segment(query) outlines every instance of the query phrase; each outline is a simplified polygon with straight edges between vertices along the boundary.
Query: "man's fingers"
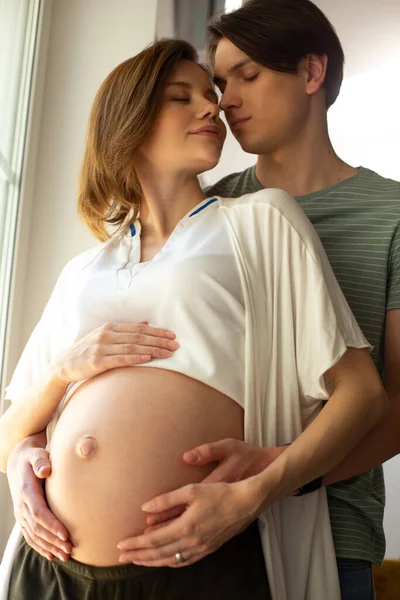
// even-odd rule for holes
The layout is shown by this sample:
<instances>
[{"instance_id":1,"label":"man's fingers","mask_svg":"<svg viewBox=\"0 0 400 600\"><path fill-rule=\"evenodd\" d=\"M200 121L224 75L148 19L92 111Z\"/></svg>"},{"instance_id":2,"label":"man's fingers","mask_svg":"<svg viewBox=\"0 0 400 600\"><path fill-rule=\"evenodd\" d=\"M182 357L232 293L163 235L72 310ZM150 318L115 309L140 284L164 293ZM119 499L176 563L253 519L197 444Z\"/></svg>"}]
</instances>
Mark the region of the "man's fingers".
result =
<instances>
[{"instance_id":1,"label":"man's fingers","mask_svg":"<svg viewBox=\"0 0 400 600\"><path fill-rule=\"evenodd\" d=\"M49 454L46 450L41 448L31 449L28 455L28 461L31 466L36 477L40 478L44 478L50 475L51 471L51 464Z\"/></svg>"},{"instance_id":2,"label":"man's fingers","mask_svg":"<svg viewBox=\"0 0 400 600\"><path fill-rule=\"evenodd\" d=\"M43 557L49 560L53 560L53 559L55 555L41 547L37 544L36 543L30 535L28 531L25 527L21 527L22 533L25 539L29 546L30 546Z\"/></svg>"},{"instance_id":3,"label":"man's fingers","mask_svg":"<svg viewBox=\"0 0 400 600\"><path fill-rule=\"evenodd\" d=\"M30 528L27 522L23 528L22 527L23 534L28 544L43 556L49 560L51 560L56 556L65 563L69 558L69 554L65 553L59 549L50 544L46 541L40 538L38 538Z\"/></svg>"},{"instance_id":4,"label":"man's fingers","mask_svg":"<svg viewBox=\"0 0 400 600\"><path fill-rule=\"evenodd\" d=\"M184 461L190 464L203 465L212 462L220 461L224 459L232 453L234 444L237 440L230 439L226 439L220 441L204 444L188 451L183 454Z\"/></svg>"},{"instance_id":5,"label":"man's fingers","mask_svg":"<svg viewBox=\"0 0 400 600\"><path fill-rule=\"evenodd\" d=\"M57 554L61 552L66 555L72 554L72 544L68 541L62 541L55 535L48 530L41 526L38 522L33 520L29 514L27 514L24 520L25 526L29 532L31 537L35 540L38 545L42 545L52 552Z\"/></svg>"},{"instance_id":6,"label":"man's fingers","mask_svg":"<svg viewBox=\"0 0 400 600\"><path fill-rule=\"evenodd\" d=\"M144 533L146 534L152 531L154 531L163 527L171 523L176 519L172 518L167 520L157 525L152 526L145 529Z\"/></svg>"},{"instance_id":7,"label":"man's fingers","mask_svg":"<svg viewBox=\"0 0 400 600\"><path fill-rule=\"evenodd\" d=\"M233 483L238 479L232 475L230 475L228 468L223 468L227 465L222 465L224 466L218 467L207 476L201 483Z\"/></svg>"},{"instance_id":8,"label":"man's fingers","mask_svg":"<svg viewBox=\"0 0 400 600\"><path fill-rule=\"evenodd\" d=\"M173 507L172 509L164 511L160 513L152 514L149 515L146 520L149 525L152 526L162 523L164 525L168 521L180 515L186 510L186 506L182 505L181 506Z\"/></svg>"},{"instance_id":9,"label":"man's fingers","mask_svg":"<svg viewBox=\"0 0 400 600\"><path fill-rule=\"evenodd\" d=\"M159 513L164 512L182 505L187 505L194 501L199 486L195 484L190 484L168 493L163 494L150 500L142 505L141 508L144 512L153 513Z\"/></svg>"},{"instance_id":10,"label":"man's fingers","mask_svg":"<svg viewBox=\"0 0 400 600\"><path fill-rule=\"evenodd\" d=\"M43 489L39 481L36 479L24 488L24 501L30 516L30 520L36 522L61 540L66 542L69 538L69 533L62 523L58 520L48 508L45 499Z\"/></svg>"}]
</instances>

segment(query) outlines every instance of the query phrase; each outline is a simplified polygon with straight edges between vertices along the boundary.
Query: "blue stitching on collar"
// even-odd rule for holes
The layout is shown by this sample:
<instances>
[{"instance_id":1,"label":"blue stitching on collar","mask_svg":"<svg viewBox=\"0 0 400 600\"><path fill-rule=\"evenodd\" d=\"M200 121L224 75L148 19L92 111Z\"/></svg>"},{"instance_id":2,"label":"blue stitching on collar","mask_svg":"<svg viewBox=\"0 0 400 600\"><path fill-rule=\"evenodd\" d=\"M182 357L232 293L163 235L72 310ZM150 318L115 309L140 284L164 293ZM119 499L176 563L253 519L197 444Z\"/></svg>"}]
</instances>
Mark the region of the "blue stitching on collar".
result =
<instances>
[{"instance_id":1,"label":"blue stitching on collar","mask_svg":"<svg viewBox=\"0 0 400 600\"><path fill-rule=\"evenodd\" d=\"M188 216L191 217L203 210L211 204L217 201L217 198L212 198L214 199L211 199L205 204L197 209Z\"/></svg>"},{"instance_id":2,"label":"blue stitching on collar","mask_svg":"<svg viewBox=\"0 0 400 600\"><path fill-rule=\"evenodd\" d=\"M206 208L211 204L217 201L217 198L212 198L205 204L197 209L189 215L189 218L197 214ZM130 225L131 237L133 237L136 235L136 229L134 224L133 223Z\"/></svg>"}]
</instances>

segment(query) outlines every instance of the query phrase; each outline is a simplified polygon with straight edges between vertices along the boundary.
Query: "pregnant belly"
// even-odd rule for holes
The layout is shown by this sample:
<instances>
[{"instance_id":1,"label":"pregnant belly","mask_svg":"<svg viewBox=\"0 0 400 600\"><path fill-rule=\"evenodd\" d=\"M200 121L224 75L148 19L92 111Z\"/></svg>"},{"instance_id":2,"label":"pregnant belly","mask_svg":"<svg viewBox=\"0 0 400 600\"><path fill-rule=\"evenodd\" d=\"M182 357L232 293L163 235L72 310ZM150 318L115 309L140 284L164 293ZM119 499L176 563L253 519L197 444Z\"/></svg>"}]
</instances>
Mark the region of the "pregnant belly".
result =
<instances>
[{"instance_id":1,"label":"pregnant belly","mask_svg":"<svg viewBox=\"0 0 400 600\"><path fill-rule=\"evenodd\" d=\"M178 373L154 368L135 368L113 369L88 381L78 388L64 409L54 431L50 447L52 473L46 482L46 496L51 509L69 530L74 548L72 555L78 561L98 566L117 565L120 553L116 546L119 541L143 531L146 526L146 516L140 508L144 502L157 495L203 479L215 465L197 467L186 465L181 454L196 445L229 437L243 439L243 409L230 398L200 382Z\"/></svg>"}]
</instances>

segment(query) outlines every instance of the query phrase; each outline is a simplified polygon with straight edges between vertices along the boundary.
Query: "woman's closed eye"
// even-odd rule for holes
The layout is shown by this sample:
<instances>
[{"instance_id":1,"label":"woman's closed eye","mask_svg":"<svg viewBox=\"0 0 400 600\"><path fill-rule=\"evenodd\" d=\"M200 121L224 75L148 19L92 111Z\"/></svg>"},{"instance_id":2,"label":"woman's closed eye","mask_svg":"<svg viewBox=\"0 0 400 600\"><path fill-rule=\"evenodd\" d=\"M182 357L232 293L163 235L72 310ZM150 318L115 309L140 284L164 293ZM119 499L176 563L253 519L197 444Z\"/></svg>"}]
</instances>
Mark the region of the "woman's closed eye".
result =
<instances>
[{"instance_id":1,"label":"woman's closed eye","mask_svg":"<svg viewBox=\"0 0 400 600\"><path fill-rule=\"evenodd\" d=\"M184 97L174 97L176 98L171 98L171 101L186 102L190 102L190 98Z\"/></svg>"}]
</instances>

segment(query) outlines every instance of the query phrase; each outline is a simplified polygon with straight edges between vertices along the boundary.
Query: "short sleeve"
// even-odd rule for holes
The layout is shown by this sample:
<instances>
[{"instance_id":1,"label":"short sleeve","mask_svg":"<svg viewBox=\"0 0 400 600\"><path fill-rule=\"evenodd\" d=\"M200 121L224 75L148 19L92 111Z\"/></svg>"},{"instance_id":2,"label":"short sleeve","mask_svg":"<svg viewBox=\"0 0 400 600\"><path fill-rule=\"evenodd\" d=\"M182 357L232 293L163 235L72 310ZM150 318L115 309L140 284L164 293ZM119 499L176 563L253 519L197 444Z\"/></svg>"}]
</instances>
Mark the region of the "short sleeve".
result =
<instances>
[{"instance_id":1,"label":"short sleeve","mask_svg":"<svg viewBox=\"0 0 400 600\"><path fill-rule=\"evenodd\" d=\"M58 279L41 317L30 337L25 347L10 381L5 390L5 399L14 401L28 389L44 372L54 358L60 351L66 328L65 315L66 296L68 291L67 280L67 268L64 269Z\"/></svg>"},{"instance_id":2,"label":"short sleeve","mask_svg":"<svg viewBox=\"0 0 400 600\"><path fill-rule=\"evenodd\" d=\"M335 277L324 251L320 248L317 256L312 256L308 248L304 246L300 250L299 256L302 266L301 271L293 277L300 280L294 283L296 294L296 357L300 389L305 397L327 399L330 395L326 372L337 363L345 353L348 347L372 349L360 329Z\"/></svg>"},{"instance_id":3,"label":"short sleeve","mask_svg":"<svg viewBox=\"0 0 400 600\"><path fill-rule=\"evenodd\" d=\"M398 225L392 240L389 257L388 279L387 290L387 304L386 308L387 310L400 308L400 225Z\"/></svg>"},{"instance_id":4,"label":"short sleeve","mask_svg":"<svg viewBox=\"0 0 400 600\"><path fill-rule=\"evenodd\" d=\"M281 192L273 202L276 215L268 220L273 224L269 234L275 237L274 254L274 274L280 282L279 287L283 313L288 322L280 328L283 337L289 328L289 321L293 321L293 332L298 385L304 397L324 400L330 397L330 387L326 372L336 364L345 353L348 347L373 349L364 336L350 308L338 283L318 235L308 218L295 200L287 194ZM284 346L290 348L289 336Z\"/></svg>"}]
</instances>

